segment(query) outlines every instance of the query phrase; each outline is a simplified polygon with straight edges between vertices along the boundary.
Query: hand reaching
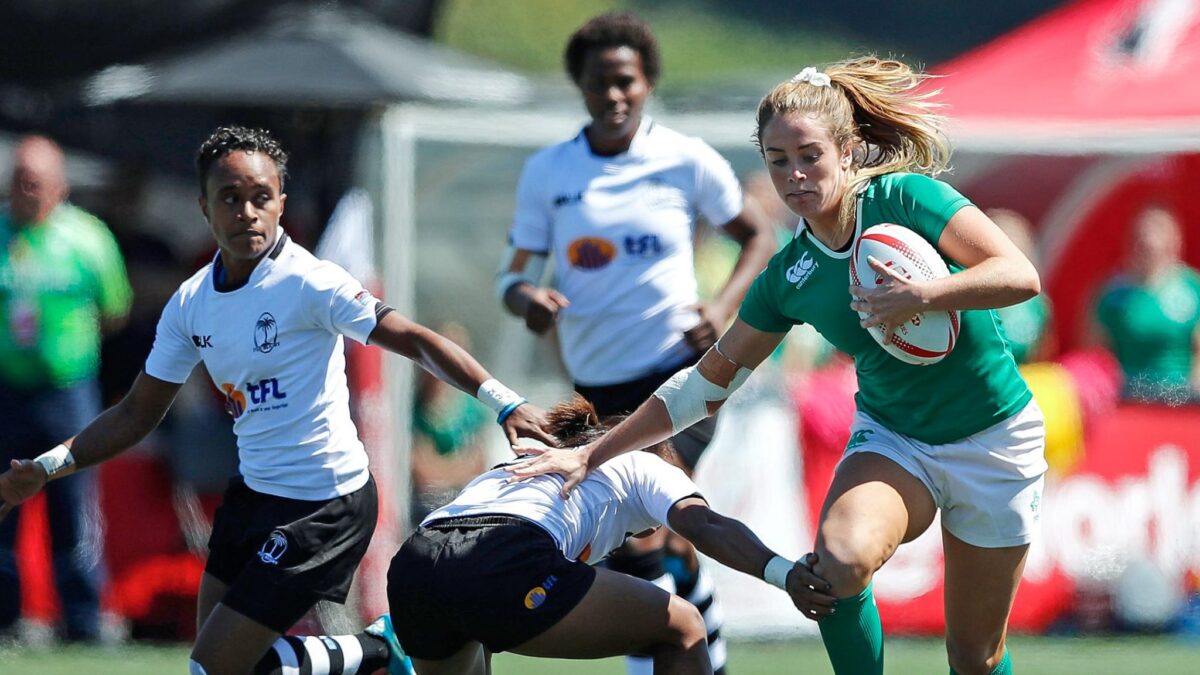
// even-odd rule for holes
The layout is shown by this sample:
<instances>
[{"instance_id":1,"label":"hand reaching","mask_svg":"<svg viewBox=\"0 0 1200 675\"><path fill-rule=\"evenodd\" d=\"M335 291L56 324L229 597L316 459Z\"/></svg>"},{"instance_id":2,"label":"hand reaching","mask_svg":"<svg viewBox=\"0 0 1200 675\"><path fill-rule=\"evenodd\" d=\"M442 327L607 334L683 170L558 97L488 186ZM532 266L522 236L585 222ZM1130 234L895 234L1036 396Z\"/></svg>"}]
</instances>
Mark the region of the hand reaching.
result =
<instances>
[{"instance_id":1,"label":"hand reaching","mask_svg":"<svg viewBox=\"0 0 1200 675\"><path fill-rule=\"evenodd\" d=\"M502 426L510 444L514 446L518 443L519 438L527 438L536 440L556 448L557 444L556 438L544 431L544 411L540 408L529 403L521 405L509 415Z\"/></svg>"},{"instance_id":2,"label":"hand reaching","mask_svg":"<svg viewBox=\"0 0 1200 675\"><path fill-rule=\"evenodd\" d=\"M11 468L7 471L0 475L0 521L2 521L13 508L37 494L45 485L48 480L46 472L42 465L32 460L21 460L13 459L10 464Z\"/></svg>"},{"instance_id":3,"label":"hand reaching","mask_svg":"<svg viewBox=\"0 0 1200 675\"><path fill-rule=\"evenodd\" d=\"M566 500L571 490L586 478L588 472L586 446L578 448L570 448L543 450L528 448L516 448L517 452L537 455L506 468L514 475L508 479L510 483L529 479L539 475L556 474L564 478L564 484L559 494Z\"/></svg>"},{"instance_id":4,"label":"hand reaching","mask_svg":"<svg viewBox=\"0 0 1200 675\"><path fill-rule=\"evenodd\" d=\"M787 591L797 609L808 619L818 621L834 613L833 605L836 600L829 592L832 587L829 583L815 574L812 568L817 562L817 554L809 553L789 571L786 581Z\"/></svg>"}]
</instances>

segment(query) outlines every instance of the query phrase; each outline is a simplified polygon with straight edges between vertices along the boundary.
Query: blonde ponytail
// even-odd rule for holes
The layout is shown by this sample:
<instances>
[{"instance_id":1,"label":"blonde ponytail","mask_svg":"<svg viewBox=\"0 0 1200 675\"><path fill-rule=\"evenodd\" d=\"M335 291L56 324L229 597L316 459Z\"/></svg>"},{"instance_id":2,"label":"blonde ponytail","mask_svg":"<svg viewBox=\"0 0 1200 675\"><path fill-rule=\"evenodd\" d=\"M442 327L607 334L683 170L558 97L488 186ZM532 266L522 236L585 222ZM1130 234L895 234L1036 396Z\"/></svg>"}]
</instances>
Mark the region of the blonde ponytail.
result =
<instances>
[{"instance_id":1,"label":"blonde ponytail","mask_svg":"<svg viewBox=\"0 0 1200 675\"><path fill-rule=\"evenodd\" d=\"M822 70L829 80L814 79L807 69L797 76L774 87L760 102L757 114L756 140L761 152L764 126L774 117L796 113L820 116L838 147L853 145L854 176L844 196L843 213L852 211L854 196L861 185L875 176L897 172L913 172L934 176L948 169L951 151L944 129L945 119L938 111L942 106L930 100L939 90L920 91L921 85L934 76L914 70L902 62L870 56L864 56L833 63Z\"/></svg>"}]
</instances>

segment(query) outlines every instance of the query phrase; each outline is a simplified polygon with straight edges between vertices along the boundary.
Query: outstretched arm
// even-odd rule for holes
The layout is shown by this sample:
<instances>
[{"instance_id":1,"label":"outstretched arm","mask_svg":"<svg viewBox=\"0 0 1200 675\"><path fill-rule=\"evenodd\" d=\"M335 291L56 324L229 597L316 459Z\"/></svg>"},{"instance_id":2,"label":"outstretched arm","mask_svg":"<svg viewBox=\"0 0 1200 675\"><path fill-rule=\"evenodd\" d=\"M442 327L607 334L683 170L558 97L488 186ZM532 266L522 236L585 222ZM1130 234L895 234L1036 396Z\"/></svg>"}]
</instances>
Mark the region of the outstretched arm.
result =
<instances>
[{"instance_id":1,"label":"outstretched arm","mask_svg":"<svg viewBox=\"0 0 1200 675\"><path fill-rule=\"evenodd\" d=\"M175 397L181 385L157 379L142 372L138 376L130 390L120 402L97 417L76 436L33 460L12 460L9 470L0 475L0 520L14 507L35 495L49 480L68 475L81 468L97 464L113 457L140 441L159 424Z\"/></svg>"},{"instance_id":2,"label":"outstretched arm","mask_svg":"<svg viewBox=\"0 0 1200 675\"><path fill-rule=\"evenodd\" d=\"M548 451L521 464L512 466L513 481L554 472L564 477L564 496L593 469L608 460L623 453L642 449L671 437L719 409L731 392L770 354L783 338L784 333L765 333L752 328L739 319L730 328L717 344L705 354L697 365L680 371L661 387L632 414L594 443L576 450Z\"/></svg>"},{"instance_id":3,"label":"outstretched arm","mask_svg":"<svg viewBox=\"0 0 1200 675\"><path fill-rule=\"evenodd\" d=\"M481 400L498 412L498 422L503 426L510 442L515 443L519 437L532 438L554 446L554 438L542 430L542 411L533 406L494 379L483 366L459 345L435 332L406 318L393 310L382 317L368 338L368 342L409 358L441 380Z\"/></svg>"},{"instance_id":4,"label":"outstretched arm","mask_svg":"<svg viewBox=\"0 0 1200 675\"><path fill-rule=\"evenodd\" d=\"M829 584L812 572L811 566L786 560L767 547L749 528L739 521L716 513L700 497L690 497L676 502L667 513L671 529L692 542L699 551L728 567L764 580L788 592L797 606L803 610L807 618L818 619L829 614L835 599L829 592Z\"/></svg>"}]
</instances>

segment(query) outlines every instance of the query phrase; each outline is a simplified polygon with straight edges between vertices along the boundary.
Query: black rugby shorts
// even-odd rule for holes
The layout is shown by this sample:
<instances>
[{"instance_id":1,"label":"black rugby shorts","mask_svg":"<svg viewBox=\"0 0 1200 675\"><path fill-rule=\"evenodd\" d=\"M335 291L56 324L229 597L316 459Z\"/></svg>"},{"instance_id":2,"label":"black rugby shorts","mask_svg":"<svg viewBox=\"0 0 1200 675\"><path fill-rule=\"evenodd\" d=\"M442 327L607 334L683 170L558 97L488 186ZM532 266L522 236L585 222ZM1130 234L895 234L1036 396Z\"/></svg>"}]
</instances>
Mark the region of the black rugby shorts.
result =
<instances>
[{"instance_id":1,"label":"black rugby shorts","mask_svg":"<svg viewBox=\"0 0 1200 675\"><path fill-rule=\"evenodd\" d=\"M488 515L442 520L420 528L397 551L388 573L388 593L391 616L399 640L406 653L418 659L438 660L450 657L472 641L480 642L491 652L501 652L523 644L558 623L584 598L595 578L596 571L587 564L565 558L550 535L532 522L509 515Z\"/></svg>"},{"instance_id":2,"label":"black rugby shorts","mask_svg":"<svg viewBox=\"0 0 1200 675\"><path fill-rule=\"evenodd\" d=\"M242 614L284 634L320 599L344 603L355 571L367 549L377 521L378 500L374 478L354 493L323 501L298 500L259 493L247 487L242 476L232 478L215 516L206 571L230 587L220 602Z\"/></svg>"}]
</instances>

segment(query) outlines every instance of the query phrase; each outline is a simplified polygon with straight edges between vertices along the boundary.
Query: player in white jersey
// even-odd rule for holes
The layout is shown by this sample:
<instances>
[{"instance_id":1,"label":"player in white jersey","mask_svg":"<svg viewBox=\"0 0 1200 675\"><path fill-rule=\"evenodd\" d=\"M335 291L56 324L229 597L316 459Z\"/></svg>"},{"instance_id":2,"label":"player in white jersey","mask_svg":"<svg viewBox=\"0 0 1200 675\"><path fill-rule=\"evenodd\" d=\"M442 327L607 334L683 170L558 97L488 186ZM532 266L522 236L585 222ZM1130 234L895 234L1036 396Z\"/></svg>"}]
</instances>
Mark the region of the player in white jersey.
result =
<instances>
[{"instance_id":1,"label":"player in white jersey","mask_svg":"<svg viewBox=\"0 0 1200 675\"><path fill-rule=\"evenodd\" d=\"M38 492L48 481L109 459L143 439L158 424L193 367L201 361L226 397L239 443L240 466L215 517L209 557L198 597L198 637L191 656L192 674L248 673L279 637L320 599L344 602L353 573L374 531L378 503L366 456L349 413L342 335L404 355L462 390L474 393L494 408L511 441L523 435L553 443L553 438L541 431L541 413L502 385L460 347L384 306L339 266L318 260L288 238L279 225L285 201L286 154L266 131L224 126L216 130L199 149L200 206L220 249L213 262L183 284L164 308L152 353L125 398L63 444L30 461L16 461L0 478L0 516ZM366 673L387 663L387 646L379 639L360 645Z\"/></svg>"},{"instance_id":2,"label":"player in white jersey","mask_svg":"<svg viewBox=\"0 0 1200 675\"><path fill-rule=\"evenodd\" d=\"M430 514L393 559L388 578L390 617L397 638L421 675L481 675L489 671L487 654L502 651L554 658L596 658L638 652L653 654L654 672L711 673L704 622L694 606L644 580L592 566L629 538L666 525L722 564L773 583L806 601L829 606L834 598L813 588L824 586L806 567L777 556L740 522L713 512L685 473L653 452L629 453L601 467L578 486L568 500L562 498L563 480L549 475L516 483L504 464L475 478L450 504ZM604 434L592 405L578 398L548 412L549 426L563 445L580 445ZM666 443L654 450L670 453Z\"/></svg>"},{"instance_id":3,"label":"player in white jersey","mask_svg":"<svg viewBox=\"0 0 1200 675\"><path fill-rule=\"evenodd\" d=\"M571 140L543 149L527 161L518 187L516 211L510 233L510 254L497 280L497 292L507 308L540 335L556 325L563 360L577 392L593 403L603 417L630 413L674 372L695 362L726 326L753 280L775 250L775 239L766 220L744 207L742 190L728 162L700 139L684 136L643 115L643 108L657 80L661 64L656 40L648 25L631 14L619 13L595 17L572 34L565 51L566 70L582 96L592 121ZM692 243L700 216L743 246L729 281L711 302L699 304ZM675 449L690 472L713 436L715 418L690 428L674 440ZM661 545L641 554L615 557L612 566L648 579L663 578ZM694 552L686 549L688 570L679 570L680 593L692 595L686 587L710 588L708 580L701 581ZM554 261L554 288L542 287L542 271L548 258ZM711 595L706 590L694 598L699 605L711 605ZM719 634L718 607L710 611L714 635Z\"/></svg>"}]
</instances>

